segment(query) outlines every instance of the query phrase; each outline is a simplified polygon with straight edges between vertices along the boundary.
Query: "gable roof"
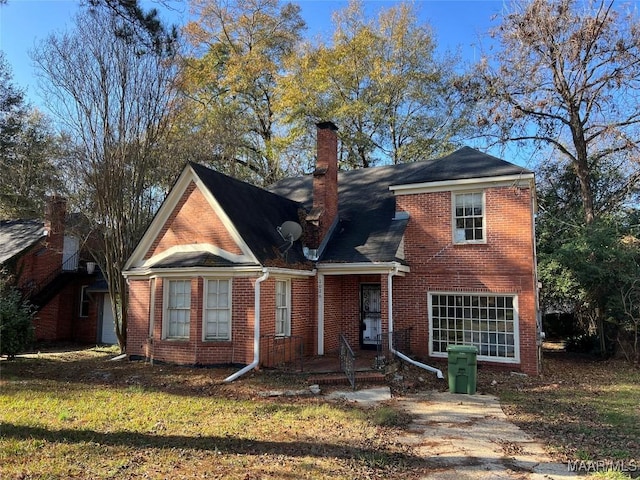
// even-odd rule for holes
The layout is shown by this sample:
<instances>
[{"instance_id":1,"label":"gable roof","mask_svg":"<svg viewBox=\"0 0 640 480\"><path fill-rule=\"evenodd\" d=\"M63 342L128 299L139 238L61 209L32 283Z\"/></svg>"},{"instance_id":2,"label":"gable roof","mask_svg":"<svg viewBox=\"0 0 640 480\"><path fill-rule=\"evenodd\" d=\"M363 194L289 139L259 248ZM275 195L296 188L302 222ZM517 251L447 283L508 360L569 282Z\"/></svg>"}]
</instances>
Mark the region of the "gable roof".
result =
<instances>
[{"instance_id":1,"label":"gable roof","mask_svg":"<svg viewBox=\"0 0 640 480\"><path fill-rule=\"evenodd\" d=\"M148 268L179 268L245 266L270 266L308 268L312 267L303 255L301 241L296 241L290 248L276 229L286 221L298 221L301 204L195 163L190 162L186 165L125 265L126 274L145 274ZM243 253L239 255L224 250L215 245L197 244L176 246L147 259L146 255L188 187L193 182L204 195L214 212L225 225L227 230Z\"/></svg>"},{"instance_id":2,"label":"gable roof","mask_svg":"<svg viewBox=\"0 0 640 480\"><path fill-rule=\"evenodd\" d=\"M395 219L395 195L389 190L391 186L446 182L454 183L458 181L520 175L532 175L531 171L468 147L464 147L449 155L437 159L348 171L338 173L339 216L340 220L320 260L324 262L386 262L403 260L399 249L408 219L404 218ZM310 209L312 205L312 176L287 178L271 186L271 191L301 203L305 208Z\"/></svg>"},{"instance_id":3,"label":"gable roof","mask_svg":"<svg viewBox=\"0 0 640 480\"><path fill-rule=\"evenodd\" d=\"M301 206L298 202L273 193L245 182L238 180L195 163L190 163L191 167L218 202L254 255L262 265L273 263L297 264L306 262L300 241L296 241L284 256L282 253L287 243L276 229L286 221L299 221Z\"/></svg>"},{"instance_id":4,"label":"gable roof","mask_svg":"<svg viewBox=\"0 0 640 480\"><path fill-rule=\"evenodd\" d=\"M403 188L421 188L425 185L444 185L442 189L451 189L458 182L464 185L493 181L497 179L510 180L522 176L534 178L531 171L468 147L464 147L444 157L428 160L342 172L338 173L339 219L319 260L328 263L351 263L404 262L402 243L404 232L409 220L407 216L396 215L395 191ZM157 233L169 210L173 209L181 194L176 187L182 180L193 179L214 199L243 243L260 265L305 268L312 268L303 253L301 241L295 241L285 256L284 251L288 245L276 229L286 221L299 221L303 212L311 210L313 203L313 175L285 178L265 190L195 163L189 163L159 211L136 250L125 266L127 270L133 267L134 259L140 260L144 254L144 238ZM220 256L217 251L195 248L188 251L167 252L152 265L159 268L214 267L249 265L246 261Z\"/></svg>"},{"instance_id":5,"label":"gable roof","mask_svg":"<svg viewBox=\"0 0 640 480\"><path fill-rule=\"evenodd\" d=\"M11 220L7 221L0 221L0 263L3 263L17 256L46 236L43 222L36 220Z\"/></svg>"}]
</instances>

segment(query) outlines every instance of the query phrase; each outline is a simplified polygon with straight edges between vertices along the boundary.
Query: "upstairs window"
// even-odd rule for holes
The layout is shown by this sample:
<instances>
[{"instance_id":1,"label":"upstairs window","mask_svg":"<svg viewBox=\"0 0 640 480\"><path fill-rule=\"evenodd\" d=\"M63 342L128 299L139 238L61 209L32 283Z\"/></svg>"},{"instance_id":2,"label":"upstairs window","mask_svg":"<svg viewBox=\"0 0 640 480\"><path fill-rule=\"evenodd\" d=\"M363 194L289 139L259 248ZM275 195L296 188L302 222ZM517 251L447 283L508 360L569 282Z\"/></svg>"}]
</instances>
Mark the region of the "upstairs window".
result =
<instances>
[{"instance_id":1,"label":"upstairs window","mask_svg":"<svg viewBox=\"0 0 640 480\"><path fill-rule=\"evenodd\" d=\"M164 330L164 338L171 339L188 339L190 332L191 287L191 280L168 280L165 284L165 301Z\"/></svg>"},{"instance_id":2,"label":"upstairs window","mask_svg":"<svg viewBox=\"0 0 640 480\"><path fill-rule=\"evenodd\" d=\"M453 221L454 227L454 243L485 243L485 219L484 196L483 192L468 192L462 193L454 194L453 204L454 217Z\"/></svg>"}]
</instances>

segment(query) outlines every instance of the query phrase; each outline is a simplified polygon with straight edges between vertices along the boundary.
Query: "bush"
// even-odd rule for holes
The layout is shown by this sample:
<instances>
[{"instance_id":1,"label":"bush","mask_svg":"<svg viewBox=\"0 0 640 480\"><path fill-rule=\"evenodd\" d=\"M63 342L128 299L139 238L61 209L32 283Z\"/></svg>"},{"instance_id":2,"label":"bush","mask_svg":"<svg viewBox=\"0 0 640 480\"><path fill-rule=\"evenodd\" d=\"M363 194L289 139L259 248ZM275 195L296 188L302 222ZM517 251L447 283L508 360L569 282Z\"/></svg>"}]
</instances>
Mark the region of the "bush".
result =
<instances>
[{"instance_id":1,"label":"bush","mask_svg":"<svg viewBox=\"0 0 640 480\"><path fill-rule=\"evenodd\" d=\"M35 310L31 303L23 299L22 294L14 287L8 287L0 285L0 305L0 355L7 355L10 360L17 354L27 349L33 341L34 335L33 318L35 314Z\"/></svg>"},{"instance_id":2,"label":"bush","mask_svg":"<svg viewBox=\"0 0 640 480\"><path fill-rule=\"evenodd\" d=\"M585 334L587 333L573 336L566 339L565 346L567 352L579 353L596 354L599 350L599 343L598 336L594 334Z\"/></svg>"}]
</instances>

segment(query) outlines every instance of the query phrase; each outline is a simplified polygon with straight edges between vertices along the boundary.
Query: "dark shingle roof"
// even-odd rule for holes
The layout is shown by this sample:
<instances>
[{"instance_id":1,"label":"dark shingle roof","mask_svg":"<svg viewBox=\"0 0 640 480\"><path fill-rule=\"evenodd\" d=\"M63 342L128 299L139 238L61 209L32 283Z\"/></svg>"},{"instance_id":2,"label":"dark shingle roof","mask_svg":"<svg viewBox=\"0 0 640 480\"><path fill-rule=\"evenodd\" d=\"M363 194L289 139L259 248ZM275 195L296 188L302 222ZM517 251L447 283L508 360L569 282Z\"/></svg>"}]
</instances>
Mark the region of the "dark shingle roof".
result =
<instances>
[{"instance_id":1,"label":"dark shingle roof","mask_svg":"<svg viewBox=\"0 0 640 480\"><path fill-rule=\"evenodd\" d=\"M285 255L281 253L284 249L285 242L278 232L277 227L281 226L285 221L299 221L299 212L301 205L295 201L275 194L263 189L238 180L194 163L190 163L191 167L216 199L235 227L242 238L261 264L271 265L276 264L292 265L306 263L300 240L296 241Z\"/></svg>"},{"instance_id":2,"label":"dark shingle roof","mask_svg":"<svg viewBox=\"0 0 640 480\"><path fill-rule=\"evenodd\" d=\"M225 267L239 265L239 264L219 256L213 254L209 252L179 252L171 255L163 259L152 265L154 268L199 267Z\"/></svg>"},{"instance_id":3,"label":"dark shingle roof","mask_svg":"<svg viewBox=\"0 0 640 480\"><path fill-rule=\"evenodd\" d=\"M42 221L34 220L11 220L9 221L0 221L0 264L5 262L18 255L33 245L46 235L44 229L44 225Z\"/></svg>"},{"instance_id":4,"label":"dark shingle roof","mask_svg":"<svg viewBox=\"0 0 640 480\"><path fill-rule=\"evenodd\" d=\"M326 262L385 262L397 260L396 254L408 220L393 220L395 213L395 198L389 186L524 174L532 172L500 159L468 147L464 147L442 158L403 164L340 172L338 176L340 221L321 259ZM312 205L312 176L285 179L271 186L270 191L299 202L308 210Z\"/></svg>"},{"instance_id":5,"label":"dark shingle roof","mask_svg":"<svg viewBox=\"0 0 640 480\"><path fill-rule=\"evenodd\" d=\"M416 165L423 166L417 170L409 172L397 182L392 185L458 180L527 174L533 172L491 155L483 153L470 147L463 147L448 155L440 158L426 161L416 162Z\"/></svg>"}]
</instances>

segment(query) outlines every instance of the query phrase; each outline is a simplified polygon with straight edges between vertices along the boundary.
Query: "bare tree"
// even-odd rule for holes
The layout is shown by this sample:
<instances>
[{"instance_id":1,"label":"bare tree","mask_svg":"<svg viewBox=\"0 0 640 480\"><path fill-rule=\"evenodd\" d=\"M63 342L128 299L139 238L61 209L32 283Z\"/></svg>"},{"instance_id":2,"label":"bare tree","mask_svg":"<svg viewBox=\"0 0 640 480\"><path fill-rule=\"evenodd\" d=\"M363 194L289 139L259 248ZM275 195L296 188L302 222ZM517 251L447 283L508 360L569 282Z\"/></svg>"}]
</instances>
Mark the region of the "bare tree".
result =
<instances>
[{"instance_id":1,"label":"bare tree","mask_svg":"<svg viewBox=\"0 0 640 480\"><path fill-rule=\"evenodd\" d=\"M639 159L640 121L640 25L633 13L614 8L614 0L591 0L583 3L573 0L533 0L514 3L512 11L504 15L502 23L494 33L500 49L482 62L471 82L465 86L482 107L478 114L478 121L497 142L516 142L550 148L572 166L579 183L584 222L590 225L600 212L594 200L595 173L604 162L617 163L627 178L612 195L609 202L601 204L601 210L616 208L637 185L640 179Z\"/></svg>"},{"instance_id":2,"label":"bare tree","mask_svg":"<svg viewBox=\"0 0 640 480\"><path fill-rule=\"evenodd\" d=\"M172 82L175 74L172 60L133 36L120 34L129 27L123 20L108 9L95 8L78 14L73 32L49 36L32 54L44 80L43 87L50 107L75 143L75 152L68 173L75 172L77 176L77 202L90 222L93 232L98 234L94 255L106 278L112 298L117 337L122 351L126 348L127 314L127 287L120 272L157 207L163 192L159 189L157 152L167 129L167 114L174 99Z\"/></svg>"}]
</instances>

